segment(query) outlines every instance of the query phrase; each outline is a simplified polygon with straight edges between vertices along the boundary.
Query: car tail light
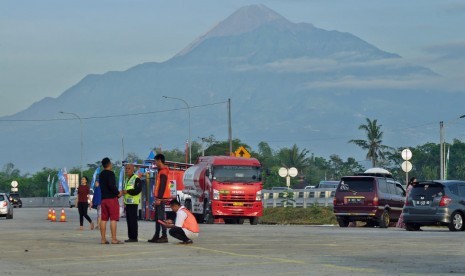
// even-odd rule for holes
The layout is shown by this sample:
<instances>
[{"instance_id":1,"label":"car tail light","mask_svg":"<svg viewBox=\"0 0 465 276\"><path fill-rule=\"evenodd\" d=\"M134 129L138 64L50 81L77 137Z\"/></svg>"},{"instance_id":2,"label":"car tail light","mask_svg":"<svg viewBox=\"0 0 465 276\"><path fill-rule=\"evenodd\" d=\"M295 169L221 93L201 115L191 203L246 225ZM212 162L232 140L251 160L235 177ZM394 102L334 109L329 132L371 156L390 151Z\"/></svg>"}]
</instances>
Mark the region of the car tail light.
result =
<instances>
[{"instance_id":1,"label":"car tail light","mask_svg":"<svg viewBox=\"0 0 465 276\"><path fill-rule=\"evenodd\" d=\"M333 199L333 206L337 205L337 200L335 196Z\"/></svg>"},{"instance_id":2,"label":"car tail light","mask_svg":"<svg viewBox=\"0 0 465 276\"><path fill-rule=\"evenodd\" d=\"M443 196L440 201L439 206L448 206L452 201L452 199L447 196Z\"/></svg>"},{"instance_id":3,"label":"car tail light","mask_svg":"<svg viewBox=\"0 0 465 276\"><path fill-rule=\"evenodd\" d=\"M378 206L379 202L379 200L377 196L376 195L373 199L373 206Z\"/></svg>"},{"instance_id":4,"label":"car tail light","mask_svg":"<svg viewBox=\"0 0 465 276\"><path fill-rule=\"evenodd\" d=\"M6 207L7 206L7 202L3 201L3 207Z\"/></svg>"}]
</instances>

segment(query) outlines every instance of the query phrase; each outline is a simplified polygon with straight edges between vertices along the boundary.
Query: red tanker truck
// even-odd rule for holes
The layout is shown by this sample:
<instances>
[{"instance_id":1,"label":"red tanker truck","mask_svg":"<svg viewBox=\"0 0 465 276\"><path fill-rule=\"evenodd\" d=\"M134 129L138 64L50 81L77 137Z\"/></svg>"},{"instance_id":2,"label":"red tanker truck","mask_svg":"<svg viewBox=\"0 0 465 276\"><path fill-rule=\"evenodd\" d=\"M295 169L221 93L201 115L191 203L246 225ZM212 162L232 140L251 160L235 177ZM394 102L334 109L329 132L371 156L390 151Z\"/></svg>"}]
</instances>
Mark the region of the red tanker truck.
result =
<instances>
[{"instance_id":1,"label":"red tanker truck","mask_svg":"<svg viewBox=\"0 0 465 276\"><path fill-rule=\"evenodd\" d=\"M197 163L185 171L183 180L184 184L183 194L184 193L191 197L185 199L184 204L196 217L199 222L213 223L215 219L222 218L225 223L243 223L245 219L250 219L250 224L254 225L258 223L258 217L263 216L262 194L261 165L257 159L253 158L248 158L224 156L203 156L198 159Z\"/></svg>"}]
</instances>

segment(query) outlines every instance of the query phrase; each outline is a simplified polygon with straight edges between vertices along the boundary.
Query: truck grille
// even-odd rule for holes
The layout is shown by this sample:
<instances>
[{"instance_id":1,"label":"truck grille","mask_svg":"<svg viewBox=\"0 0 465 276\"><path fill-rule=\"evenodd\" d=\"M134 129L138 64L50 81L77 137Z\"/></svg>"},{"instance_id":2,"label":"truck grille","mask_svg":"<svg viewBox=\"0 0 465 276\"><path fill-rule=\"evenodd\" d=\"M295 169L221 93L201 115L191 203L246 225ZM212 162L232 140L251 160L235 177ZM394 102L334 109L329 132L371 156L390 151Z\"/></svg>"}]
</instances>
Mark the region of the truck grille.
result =
<instances>
[{"instance_id":1,"label":"truck grille","mask_svg":"<svg viewBox=\"0 0 465 276\"><path fill-rule=\"evenodd\" d=\"M241 202L242 205L237 205L237 203L231 202L225 202L224 204L223 202L223 207L228 208L234 209L235 208L241 209L246 208L253 208L254 203Z\"/></svg>"},{"instance_id":2,"label":"truck grille","mask_svg":"<svg viewBox=\"0 0 465 276\"><path fill-rule=\"evenodd\" d=\"M239 202L251 202L255 201L256 197L255 195L221 195L220 198L220 200L224 201Z\"/></svg>"}]
</instances>

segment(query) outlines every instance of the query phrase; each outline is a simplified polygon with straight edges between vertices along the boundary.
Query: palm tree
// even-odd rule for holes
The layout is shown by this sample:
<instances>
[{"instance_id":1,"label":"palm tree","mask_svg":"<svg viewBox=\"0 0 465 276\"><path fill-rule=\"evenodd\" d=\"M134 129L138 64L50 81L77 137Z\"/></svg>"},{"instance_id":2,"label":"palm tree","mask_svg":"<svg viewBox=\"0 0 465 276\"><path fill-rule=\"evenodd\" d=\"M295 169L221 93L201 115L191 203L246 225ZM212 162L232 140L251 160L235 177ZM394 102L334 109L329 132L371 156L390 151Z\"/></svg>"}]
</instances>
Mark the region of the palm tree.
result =
<instances>
[{"instance_id":1,"label":"palm tree","mask_svg":"<svg viewBox=\"0 0 465 276\"><path fill-rule=\"evenodd\" d=\"M366 124L359 125L358 129L366 132L367 138L366 140L350 140L349 143L353 143L362 148L363 149L368 151L366 157L367 159L371 160L373 167L377 167L376 166L378 159L383 160L385 159L386 151L391 149L389 146L382 145L382 141L383 133L381 130L381 125L377 125L377 121L376 119L372 121L368 118L366 118Z\"/></svg>"},{"instance_id":2,"label":"palm tree","mask_svg":"<svg viewBox=\"0 0 465 276\"><path fill-rule=\"evenodd\" d=\"M296 144L295 144L290 148L284 148L279 151L278 155L282 165L288 168L293 167L297 168L301 173L307 168L308 168L310 164L310 160L307 156L308 152L310 151L306 149L300 150Z\"/></svg>"}]
</instances>

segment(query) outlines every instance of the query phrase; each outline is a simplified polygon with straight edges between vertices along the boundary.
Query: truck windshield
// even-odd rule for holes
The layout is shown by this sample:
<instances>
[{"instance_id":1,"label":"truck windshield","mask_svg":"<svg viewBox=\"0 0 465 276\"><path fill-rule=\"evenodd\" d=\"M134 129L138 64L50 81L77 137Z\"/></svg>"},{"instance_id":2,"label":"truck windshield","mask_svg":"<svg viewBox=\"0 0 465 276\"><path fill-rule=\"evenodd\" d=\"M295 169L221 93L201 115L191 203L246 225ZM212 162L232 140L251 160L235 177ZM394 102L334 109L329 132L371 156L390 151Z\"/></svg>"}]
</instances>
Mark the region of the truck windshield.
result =
<instances>
[{"instance_id":1,"label":"truck windshield","mask_svg":"<svg viewBox=\"0 0 465 276\"><path fill-rule=\"evenodd\" d=\"M213 169L213 179L222 182L255 182L260 181L260 167L242 166L215 166Z\"/></svg>"}]
</instances>

